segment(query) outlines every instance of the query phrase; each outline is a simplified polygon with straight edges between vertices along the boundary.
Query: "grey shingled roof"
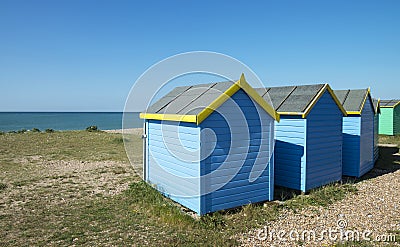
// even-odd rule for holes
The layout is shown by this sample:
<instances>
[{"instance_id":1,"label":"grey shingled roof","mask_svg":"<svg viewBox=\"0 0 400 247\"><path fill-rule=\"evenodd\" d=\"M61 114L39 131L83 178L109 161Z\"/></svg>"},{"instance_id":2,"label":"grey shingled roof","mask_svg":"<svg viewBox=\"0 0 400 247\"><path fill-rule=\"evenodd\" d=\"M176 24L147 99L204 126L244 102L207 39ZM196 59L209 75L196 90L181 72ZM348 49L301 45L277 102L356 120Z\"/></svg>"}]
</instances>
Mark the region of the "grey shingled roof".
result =
<instances>
[{"instance_id":1,"label":"grey shingled roof","mask_svg":"<svg viewBox=\"0 0 400 247\"><path fill-rule=\"evenodd\" d=\"M375 111L380 112L380 110L378 106L378 102L380 106L380 101L377 99L373 98L372 100Z\"/></svg>"},{"instance_id":2,"label":"grey shingled roof","mask_svg":"<svg viewBox=\"0 0 400 247\"><path fill-rule=\"evenodd\" d=\"M147 113L166 114L191 115L196 115L208 106L230 87L235 83L233 82L217 82L219 83L201 84L191 86L187 86L177 87L161 98L149 107L146 111Z\"/></svg>"},{"instance_id":3,"label":"grey shingled roof","mask_svg":"<svg viewBox=\"0 0 400 247\"><path fill-rule=\"evenodd\" d=\"M307 108L322 89L324 88L325 84L315 84L313 85L287 86L279 87L261 88L255 89L263 98L267 100L265 94L265 90L267 91L274 107L277 112L287 112L303 114ZM261 93L264 92L264 94Z\"/></svg>"},{"instance_id":4,"label":"grey shingled roof","mask_svg":"<svg viewBox=\"0 0 400 247\"><path fill-rule=\"evenodd\" d=\"M380 106L383 107L393 107L400 102L400 100L381 100L380 102Z\"/></svg>"},{"instance_id":5,"label":"grey shingled roof","mask_svg":"<svg viewBox=\"0 0 400 247\"><path fill-rule=\"evenodd\" d=\"M349 89L347 90L334 90L334 92L340 102L343 106L346 111L349 112L357 112L362 110L361 108L365 98L368 93L368 89Z\"/></svg>"}]
</instances>

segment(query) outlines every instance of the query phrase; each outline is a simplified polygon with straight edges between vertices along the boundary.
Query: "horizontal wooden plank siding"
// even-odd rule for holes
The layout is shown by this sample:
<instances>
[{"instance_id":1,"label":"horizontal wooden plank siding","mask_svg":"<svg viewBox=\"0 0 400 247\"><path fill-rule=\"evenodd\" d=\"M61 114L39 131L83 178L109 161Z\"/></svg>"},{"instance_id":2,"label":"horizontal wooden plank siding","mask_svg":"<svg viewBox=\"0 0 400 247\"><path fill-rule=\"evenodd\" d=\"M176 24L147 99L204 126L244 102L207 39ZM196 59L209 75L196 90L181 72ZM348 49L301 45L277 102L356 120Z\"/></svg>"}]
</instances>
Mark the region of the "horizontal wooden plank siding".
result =
<instances>
[{"instance_id":1,"label":"horizontal wooden plank siding","mask_svg":"<svg viewBox=\"0 0 400 247\"><path fill-rule=\"evenodd\" d=\"M196 124L192 123L152 120L148 120L147 127L148 162L147 166L148 182L156 186L156 188L166 196L200 214L200 129Z\"/></svg>"},{"instance_id":2,"label":"horizontal wooden plank siding","mask_svg":"<svg viewBox=\"0 0 400 247\"><path fill-rule=\"evenodd\" d=\"M379 137L378 133L379 123L379 115L378 113L374 115L374 163L378 160L379 156L379 149L378 145Z\"/></svg>"},{"instance_id":3,"label":"horizontal wooden plank siding","mask_svg":"<svg viewBox=\"0 0 400 247\"><path fill-rule=\"evenodd\" d=\"M393 127L394 113L393 108L381 108L381 113L379 117L379 134L388 135L393 135Z\"/></svg>"},{"instance_id":4,"label":"horizontal wooden plank siding","mask_svg":"<svg viewBox=\"0 0 400 247\"><path fill-rule=\"evenodd\" d=\"M366 102L363 110L361 116L361 126L360 149L360 172L357 177L359 177L363 175L372 169L374 164L374 112L372 102Z\"/></svg>"},{"instance_id":5,"label":"horizontal wooden plank siding","mask_svg":"<svg viewBox=\"0 0 400 247\"><path fill-rule=\"evenodd\" d=\"M256 103L251 100L243 90L240 90L223 104L206 119L200 124L201 130L201 150L203 159L201 163L202 183L202 189L205 195L202 198L202 205L201 214L207 213L240 206L250 203L254 203L273 199L273 181L270 176L273 168L272 151L273 153L274 120ZM267 160L269 156L272 160ZM252 181L253 176L256 180Z\"/></svg>"},{"instance_id":6,"label":"horizontal wooden plank siding","mask_svg":"<svg viewBox=\"0 0 400 247\"><path fill-rule=\"evenodd\" d=\"M333 182L341 180L342 174L342 119L343 115L330 94L326 91L311 111L307 118L307 122L306 127L307 131L306 140L306 190L308 190Z\"/></svg>"},{"instance_id":7,"label":"horizontal wooden plank siding","mask_svg":"<svg viewBox=\"0 0 400 247\"><path fill-rule=\"evenodd\" d=\"M348 176L352 176L357 177L360 172L360 150L361 120L361 116L348 116L343 118L343 175Z\"/></svg>"},{"instance_id":8,"label":"horizontal wooden plank siding","mask_svg":"<svg viewBox=\"0 0 400 247\"><path fill-rule=\"evenodd\" d=\"M281 186L298 190L305 190L305 178L304 174L306 162L306 152L305 148L306 142L306 119L287 117L282 115L280 122L276 124L276 129L275 133L276 137L275 150L275 185Z\"/></svg>"}]
</instances>

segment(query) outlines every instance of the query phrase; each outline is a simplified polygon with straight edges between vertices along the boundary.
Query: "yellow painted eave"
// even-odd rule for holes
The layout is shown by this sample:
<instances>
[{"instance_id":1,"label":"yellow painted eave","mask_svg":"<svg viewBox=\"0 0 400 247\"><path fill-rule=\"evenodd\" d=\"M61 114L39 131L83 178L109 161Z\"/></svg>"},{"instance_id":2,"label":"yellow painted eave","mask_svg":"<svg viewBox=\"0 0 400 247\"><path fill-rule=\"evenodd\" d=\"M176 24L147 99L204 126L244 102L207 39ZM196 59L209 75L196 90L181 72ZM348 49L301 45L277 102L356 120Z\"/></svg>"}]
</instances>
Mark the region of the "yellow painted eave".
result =
<instances>
[{"instance_id":1,"label":"yellow painted eave","mask_svg":"<svg viewBox=\"0 0 400 247\"><path fill-rule=\"evenodd\" d=\"M164 114L146 113L140 113L140 118L143 119L159 120L172 121L177 121L188 122L197 123L197 115L186 115L168 114Z\"/></svg>"}]
</instances>

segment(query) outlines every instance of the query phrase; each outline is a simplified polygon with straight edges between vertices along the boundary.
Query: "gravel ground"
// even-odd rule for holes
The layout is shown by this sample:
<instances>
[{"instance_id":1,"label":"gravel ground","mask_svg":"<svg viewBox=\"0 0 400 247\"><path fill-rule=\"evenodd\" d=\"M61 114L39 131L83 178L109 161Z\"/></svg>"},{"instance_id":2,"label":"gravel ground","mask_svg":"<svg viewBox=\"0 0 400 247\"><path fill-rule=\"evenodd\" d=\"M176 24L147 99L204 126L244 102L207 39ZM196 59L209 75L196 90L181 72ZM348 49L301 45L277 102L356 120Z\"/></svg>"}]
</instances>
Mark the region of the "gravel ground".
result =
<instances>
[{"instance_id":1,"label":"gravel ground","mask_svg":"<svg viewBox=\"0 0 400 247\"><path fill-rule=\"evenodd\" d=\"M131 129L127 129L121 130L123 129L108 130L104 130L104 132L111 133L123 133L124 130L124 134L131 134L138 135L142 135L143 131L143 128L133 128Z\"/></svg>"},{"instance_id":2,"label":"gravel ground","mask_svg":"<svg viewBox=\"0 0 400 247\"><path fill-rule=\"evenodd\" d=\"M346 239L346 233L350 240L353 240L352 232L356 241L359 233L359 240L365 240L365 243L376 246L381 245L400 246L399 242L382 243L384 238L390 238L390 231L400 231L400 170L397 171L385 174L383 170L381 175L374 178L362 181L356 184L358 191L355 193L351 193L343 200L333 204L327 208L321 207L308 207L296 212L289 209L284 211L278 220L271 222L262 229L254 230L240 237L240 240L244 246L294 246L298 245L307 246L331 246L335 243ZM329 235L329 230L331 230L331 238ZM314 239L312 233L316 234Z\"/></svg>"}]
</instances>

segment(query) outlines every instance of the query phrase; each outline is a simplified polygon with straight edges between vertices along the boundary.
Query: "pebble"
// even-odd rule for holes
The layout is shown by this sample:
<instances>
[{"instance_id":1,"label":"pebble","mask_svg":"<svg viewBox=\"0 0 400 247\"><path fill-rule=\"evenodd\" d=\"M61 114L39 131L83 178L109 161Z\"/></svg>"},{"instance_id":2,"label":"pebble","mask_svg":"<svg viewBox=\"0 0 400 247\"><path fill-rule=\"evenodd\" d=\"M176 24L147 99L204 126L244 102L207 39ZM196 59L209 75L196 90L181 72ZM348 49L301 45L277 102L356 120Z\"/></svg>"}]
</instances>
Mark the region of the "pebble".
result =
<instances>
[{"instance_id":1,"label":"pebble","mask_svg":"<svg viewBox=\"0 0 400 247\"><path fill-rule=\"evenodd\" d=\"M400 169L395 172L384 174L368 180L364 180L355 184L358 191L347 195L346 198L327 207L307 207L301 210L296 211L284 209L280 217L266 226L270 232L274 232L285 231L288 236L290 231L297 231L300 233L307 233L307 231L313 231L319 236L325 231L333 230L337 229L339 238L341 229L343 234L347 231L351 231L361 233L368 231L372 232L370 241L380 237L389 235L388 231L400 231ZM328 238L326 234L322 241L317 238L309 240L301 241L280 240L276 238L259 238L257 235L263 228L238 236L243 246L296 246L300 242L305 246L329 246L339 242ZM381 243L393 246L400 246L400 242L391 242L389 243ZM375 242L371 245L379 245L379 243ZM340 229L339 224L344 228Z\"/></svg>"}]
</instances>

